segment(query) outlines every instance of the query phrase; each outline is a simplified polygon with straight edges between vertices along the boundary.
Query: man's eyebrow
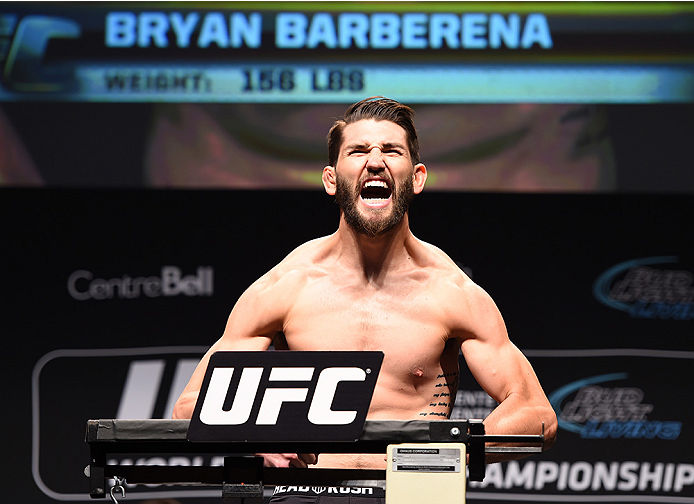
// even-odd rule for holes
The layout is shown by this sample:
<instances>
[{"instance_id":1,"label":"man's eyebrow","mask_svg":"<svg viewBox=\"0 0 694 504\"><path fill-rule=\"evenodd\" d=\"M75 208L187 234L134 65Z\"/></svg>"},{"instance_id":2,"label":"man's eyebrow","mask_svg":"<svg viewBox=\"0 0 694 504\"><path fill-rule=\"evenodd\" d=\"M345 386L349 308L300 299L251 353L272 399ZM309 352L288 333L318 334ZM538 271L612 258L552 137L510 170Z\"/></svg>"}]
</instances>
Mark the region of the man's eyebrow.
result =
<instances>
[{"instance_id":1,"label":"man's eyebrow","mask_svg":"<svg viewBox=\"0 0 694 504\"><path fill-rule=\"evenodd\" d=\"M345 145L344 148L346 150L363 149L367 149L371 145L367 142L363 141L364 142L355 142ZM407 148L405 145L398 142L386 142L381 145L382 150L397 148L407 150Z\"/></svg>"},{"instance_id":2,"label":"man's eyebrow","mask_svg":"<svg viewBox=\"0 0 694 504\"><path fill-rule=\"evenodd\" d=\"M382 147L385 149L399 148L400 149L407 150L406 146L398 142L387 142L389 143L384 143Z\"/></svg>"},{"instance_id":3,"label":"man's eyebrow","mask_svg":"<svg viewBox=\"0 0 694 504\"><path fill-rule=\"evenodd\" d=\"M344 146L345 150L361 149L365 149L369 146L367 142L352 142L354 143L347 144Z\"/></svg>"}]
</instances>

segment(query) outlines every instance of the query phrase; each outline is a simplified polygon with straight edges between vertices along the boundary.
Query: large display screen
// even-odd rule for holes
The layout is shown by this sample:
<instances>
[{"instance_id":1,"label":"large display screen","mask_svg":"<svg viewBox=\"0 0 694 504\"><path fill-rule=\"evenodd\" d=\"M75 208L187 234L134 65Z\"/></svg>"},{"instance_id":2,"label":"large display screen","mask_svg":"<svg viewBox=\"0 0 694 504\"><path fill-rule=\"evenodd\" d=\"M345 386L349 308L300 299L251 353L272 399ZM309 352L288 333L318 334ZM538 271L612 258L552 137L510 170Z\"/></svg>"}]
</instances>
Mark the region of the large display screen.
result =
<instances>
[{"instance_id":1,"label":"large display screen","mask_svg":"<svg viewBox=\"0 0 694 504\"><path fill-rule=\"evenodd\" d=\"M0 184L23 185L278 188L320 188L320 170L326 162L325 133L350 102L381 94L415 107L423 159L430 171L429 188L442 190L551 191L693 190L694 182L686 172L686 135L694 105L694 4L675 2L112 2L75 4L5 2L0 9L0 147L6 153L0 161Z\"/></svg>"}]
</instances>

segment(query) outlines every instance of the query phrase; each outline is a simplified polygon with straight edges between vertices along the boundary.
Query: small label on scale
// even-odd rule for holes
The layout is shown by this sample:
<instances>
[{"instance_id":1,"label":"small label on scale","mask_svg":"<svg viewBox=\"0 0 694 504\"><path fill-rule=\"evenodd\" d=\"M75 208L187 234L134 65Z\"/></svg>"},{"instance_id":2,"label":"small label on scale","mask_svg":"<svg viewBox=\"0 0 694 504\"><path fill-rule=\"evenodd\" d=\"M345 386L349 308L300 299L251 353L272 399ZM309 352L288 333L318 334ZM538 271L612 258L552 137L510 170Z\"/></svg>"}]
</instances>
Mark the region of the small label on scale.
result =
<instances>
[{"instance_id":1,"label":"small label on scale","mask_svg":"<svg viewBox=\"0 0 694 504\"><path fill-rule=\"evenodd\" d=\"M392 471L429 472L453 472L458 473L461 469L461 460L460 449L452 448L396 448L393 453L392 466Z\"/></svg>"}]
</instances>

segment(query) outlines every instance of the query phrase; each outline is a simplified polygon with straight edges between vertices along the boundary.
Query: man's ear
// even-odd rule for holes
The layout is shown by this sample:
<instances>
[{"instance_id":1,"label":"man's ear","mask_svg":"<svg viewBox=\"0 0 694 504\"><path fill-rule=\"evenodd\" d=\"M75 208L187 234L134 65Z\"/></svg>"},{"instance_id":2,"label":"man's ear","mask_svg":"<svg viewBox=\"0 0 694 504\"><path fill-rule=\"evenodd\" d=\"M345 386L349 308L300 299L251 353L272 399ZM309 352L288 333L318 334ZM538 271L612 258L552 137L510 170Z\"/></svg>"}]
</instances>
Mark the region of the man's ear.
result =
<instances>
[{"instance_id":1,"label":"man's ear","mask_svg":"<svg viewBox=\"0 0 694 504\"><path fill-rule=\"evenodd\" d=\"M331 166L326 166L323 170L322 176L322 180L325 190L328 195L334 196L336 193L336 175L335 168Z\"/></svg>"},{"instance_id":2,"label":"man's ear","mask_svg":"<svg viewBox=\"0 0 694 504\"><path fill-rule=\"evenodd\" d=\"M414 166L413 181L414 194L420 194L424 188L425 183L427 178L427 170L425 164L419 163Z\"/></svg>"}]
</instances>

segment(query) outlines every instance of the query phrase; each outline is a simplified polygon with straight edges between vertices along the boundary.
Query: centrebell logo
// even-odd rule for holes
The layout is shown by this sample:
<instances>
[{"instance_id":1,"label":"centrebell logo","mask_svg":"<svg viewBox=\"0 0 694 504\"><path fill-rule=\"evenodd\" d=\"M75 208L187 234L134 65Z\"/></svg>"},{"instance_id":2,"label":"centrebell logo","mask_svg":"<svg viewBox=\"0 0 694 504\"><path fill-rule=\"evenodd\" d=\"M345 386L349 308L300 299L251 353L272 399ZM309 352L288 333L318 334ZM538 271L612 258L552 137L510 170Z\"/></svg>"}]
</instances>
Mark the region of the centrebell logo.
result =
<instances>
[{"instance_id":1,"label":"centrebell logo","mask_svg":"<svg viewBox=\"0 0 694 504\"><path fill-rule=\"evenodd\" d=\"M159 276L142 276L132 277L126 274L122 276L108 279L100 278L88 270L76 270L68 277L67 284L68 293L73 299L81 301L94 300L127 299L169 297L182 295L192 297L212 296L214 291L214 284L213 279L214 271L211 266L199 266L194 274L184 274L181 268L172 265L162 266Z\"/></svg>"},{"instance_id":2,"label":"centrebell logo","mask_svg":"<svg viewBox=\"0 0 694 504\"><path fill-rule=\"evenodd\" d=\"M608 307L625 312L635 318L673 320L694 320L694 274L691 270L680 267L664 266L679 263L679 258L675 256L661 256L635 259L616 264L602 273L595 281L593 287L593 294L596 300Z\"/></svg>"}]
</instances>

